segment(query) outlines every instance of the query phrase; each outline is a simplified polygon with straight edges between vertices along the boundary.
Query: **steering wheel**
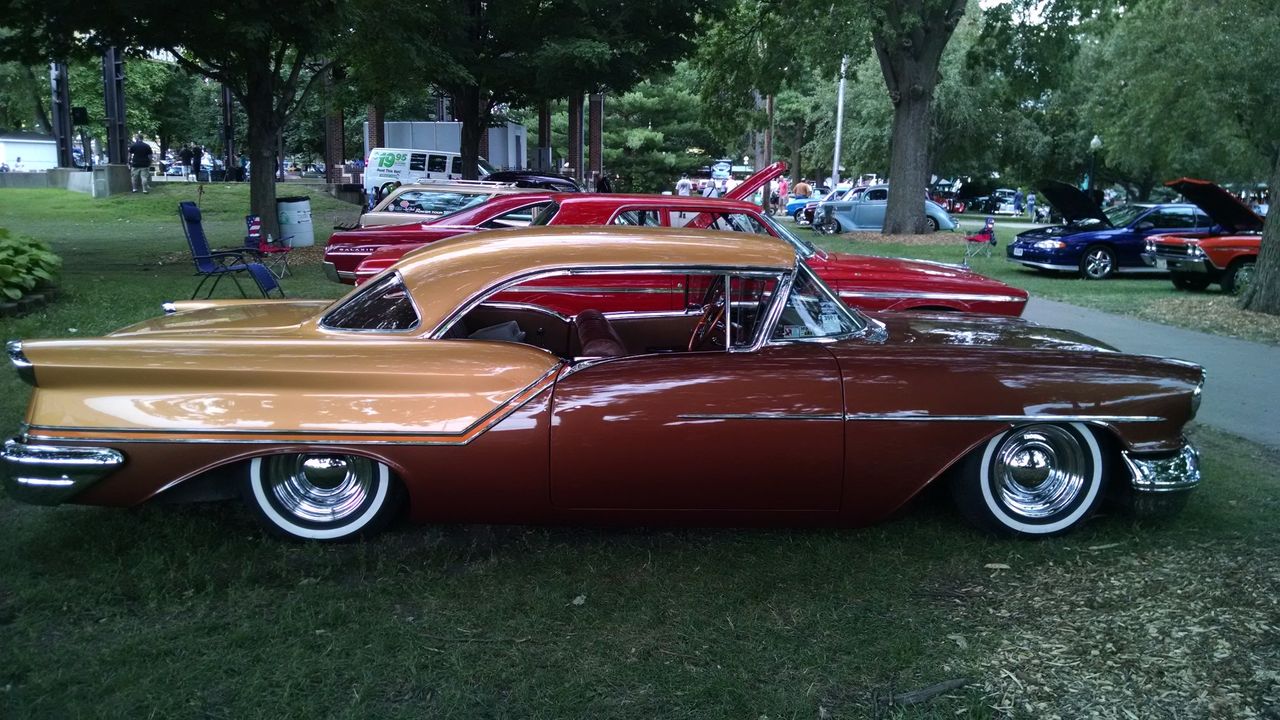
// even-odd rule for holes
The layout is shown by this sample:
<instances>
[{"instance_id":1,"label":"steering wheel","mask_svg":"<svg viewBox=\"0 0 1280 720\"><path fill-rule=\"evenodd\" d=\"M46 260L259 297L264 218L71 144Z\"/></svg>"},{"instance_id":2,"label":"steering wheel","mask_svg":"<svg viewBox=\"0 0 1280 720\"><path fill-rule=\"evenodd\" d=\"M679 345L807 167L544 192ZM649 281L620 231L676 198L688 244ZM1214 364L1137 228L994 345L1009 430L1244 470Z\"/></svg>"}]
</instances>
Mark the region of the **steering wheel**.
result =
<instances>
[{"instance_id":1,"label":"steering wheel","mask_svg":"<svg viewBox=\"0 0 1280 720\"><path fill-rule=\"evenodd\" d=\"M725 323L726 309L725 295L722 286L703 308L702 314L689 340L688 349L691 352L700 350L712 338L717 327L723 332L727 332Z\"/></svg>"}]
</instances>

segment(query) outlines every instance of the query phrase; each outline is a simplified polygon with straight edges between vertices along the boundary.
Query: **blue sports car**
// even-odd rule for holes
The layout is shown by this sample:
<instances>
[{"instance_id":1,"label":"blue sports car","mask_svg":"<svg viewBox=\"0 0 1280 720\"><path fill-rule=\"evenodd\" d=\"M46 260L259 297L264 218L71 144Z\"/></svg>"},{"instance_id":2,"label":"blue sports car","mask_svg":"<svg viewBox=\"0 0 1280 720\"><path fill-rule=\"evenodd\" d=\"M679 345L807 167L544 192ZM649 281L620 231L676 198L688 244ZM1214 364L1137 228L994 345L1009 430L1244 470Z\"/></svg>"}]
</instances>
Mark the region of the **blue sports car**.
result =
<instances>
[{"instance_id":1,"label":"blue sports car","mask_svg":"<svg viewBox=\"0 0 1280 720\"><path fill-rule=\"evenodd\" d=\"M1105 279L1116 273L1156 271L1142 259L1147 237L1170 232L1187 233L1210 232L1215 224L1202 210L1191 204L1127 204L1104 210L1081 190L1066 183L1050 182L1039 186L1039 191L1064 219L1065 224L1032 229L1019 234L1007 248L1007 260L1040 270L1070 272L1087 279Z\"/></svg>"}]
</instances>

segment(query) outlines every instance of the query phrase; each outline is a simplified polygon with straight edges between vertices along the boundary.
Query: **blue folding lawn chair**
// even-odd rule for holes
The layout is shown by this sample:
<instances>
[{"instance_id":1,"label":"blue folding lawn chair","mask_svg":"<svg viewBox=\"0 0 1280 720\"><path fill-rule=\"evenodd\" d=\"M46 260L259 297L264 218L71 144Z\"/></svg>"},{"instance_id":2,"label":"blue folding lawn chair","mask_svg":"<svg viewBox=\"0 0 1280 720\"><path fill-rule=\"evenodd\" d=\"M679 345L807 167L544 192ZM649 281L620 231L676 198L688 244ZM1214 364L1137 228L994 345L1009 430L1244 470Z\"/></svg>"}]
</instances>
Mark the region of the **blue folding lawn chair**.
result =
<instances>
[{"instance_id":1,"label":"blue folding lawn chair","mask_svg":"<svg viewBox=\"0 0 1280 720\"><path fill-rule=\"evenodd\" d=\"M240 274L248 274L254 281L264 298L271 297L271 292L278 292L280 297L285 297L283 290L270 270L264 264L247 259L245 250L211 250L202 226L202 217L199 207L193 202L185 201L179 203L179 214L197 273L201 278L191 298L196 298L207 281L213 280L205 297L211 297L222 277L230 277L244 298L248 297L238 278Z\"/></svg>"}]
</instances>

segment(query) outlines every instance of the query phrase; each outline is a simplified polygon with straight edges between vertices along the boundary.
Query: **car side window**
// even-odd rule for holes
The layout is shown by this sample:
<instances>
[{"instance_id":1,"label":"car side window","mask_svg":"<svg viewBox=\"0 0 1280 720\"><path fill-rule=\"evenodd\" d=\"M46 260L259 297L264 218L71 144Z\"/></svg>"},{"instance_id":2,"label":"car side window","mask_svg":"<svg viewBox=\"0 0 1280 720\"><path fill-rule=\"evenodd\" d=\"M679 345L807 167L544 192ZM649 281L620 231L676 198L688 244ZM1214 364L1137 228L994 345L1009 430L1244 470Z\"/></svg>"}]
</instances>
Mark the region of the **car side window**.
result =
<instances>
[{"instance_id":1,"label":"car side window","mask_svg":"<svg viewBox=\"0 0 1280 720\"><path fill-rule=\"evenodd\" d=\"M863 330L864 324L819 280L802 264L793 283L782 313L773 332L773 340L786 341L845 336Z\"/></svg>"},{"instance_id":2,"label":"car side window","mask_svg":"<svg viewBox=\"0 0 1280 720\"><path fill-rule=\"evenodd\" d=\"M1202 228L1207 228L1211 227L1215 224L1210 217L1197 209L1195 212L1195 227Z\"/></svg>"},{"instance_id":3,"label":"car side window","mask_svg":"<svg viewBox=\"0 0 1280 720\"><path fill-rule=\"evenodd\" d=\"M429 155L427 167L427 172L438 173L447 173L448 159L445 155Z\"/></svg>"},{"instance_id":4,"label":"car side window","mask_svg":"<svg viewBox=\"0 0 1280 720\"><path fill-rule=\"evenodd\" d=\"M420 321L417 311L397 271L370 285L324 316L321 322L323 327L336 330L401 332L415 329Z\"/></svg>"},{"instance_id":5,"label":"car side window","mask_svg":"<svg viewBox=\"0 0 1280 720\"><path fill-rule=\"evenodd\" d=\"M1193 211L1187 208L1166 208L1154 211L1143 218L1143 222L1151 222L1156 229L1176 229L1196 227Z\"/></svg>"},{"instance_id":6,"label":"car side window","mask_svg":"<svg viewBox=\"0 0 1280 720\"><path fill-rule=\"evenodd\" d=\"M619 213L615 216L611 224L620 225L640 226L657 227L661 225L658 210L627 210Z\"/></svg>"},{"instance_id":7,"label":"car side window","mask_svg":"<svg viewBox=\"0 0 1280 720\"><path fill-rule=\"evenodd\" d=\"M888 190L883 188L868 190L864 196L864 201L875 202L883 202L887 201Z\"/></svg>"},{"instance_id":8,"label":"car side window","mask_svg":"<svg viewBox=\"0 0 1280 720\"><path fill-rule=\"evenodd\" d=\"M482 224L482 227L489 229L516 228L529 226L536 215L551 203L539 203L510 211L495 217Z\"/></svg>"}]
</instances>

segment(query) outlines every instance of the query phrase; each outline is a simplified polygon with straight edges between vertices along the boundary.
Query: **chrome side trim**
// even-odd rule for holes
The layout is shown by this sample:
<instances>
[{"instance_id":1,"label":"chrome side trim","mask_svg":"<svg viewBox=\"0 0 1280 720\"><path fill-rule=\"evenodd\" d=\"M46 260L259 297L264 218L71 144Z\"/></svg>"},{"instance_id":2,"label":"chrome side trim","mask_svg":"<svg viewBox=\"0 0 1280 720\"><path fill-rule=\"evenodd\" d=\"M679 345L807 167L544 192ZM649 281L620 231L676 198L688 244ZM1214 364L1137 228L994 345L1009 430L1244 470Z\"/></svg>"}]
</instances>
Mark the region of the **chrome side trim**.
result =
<instances>
[{"instance_id":1,"label":"chrome side trim","mask_svg":"<svg viewBox=\"0 0 1280 720\"><path fill-rule=\"evenodd\" d=\"M1005 257L1008 261L1030 267L1052 270L1065 271L1069 272L1079 270L1078 266L1074 265L1064 265L1029 261L1014 257Z\"/></svg>"},{"instance_id":2,"label":"chrome side trim","mask_svg":"<svg viewBox=\"0 0 1280 720\"><path fill-rule=\"evenodd\" d=\"M968 293L908 292L840 290L839 294L841 298L849 297L879 299L926 299L972 301L1007 302L1026 302L1028 298L1020 296Z\"/></svg>"},{"instance_id":3,"label":"chrome side trim","mask_svg":"<svg viewBox=\"0 0 1280 720\"><path fill-rule=\"evenodd\" d=\"M9 340L6 344L6 352L17 374L22 381L35 387L36 381L33 364L28 360L23 351L23 345L21 340Z\"/></svg>"},{"instance_id":4,"label":"chrome side trim","mask_svg":"<svg viewBox=\"0 0 1280 720\"><path fill-rule=\"evenodd\" d=\"M35 504L54 505L65 501L101 479L124 463L124 456L119 451L102 447L64 447L24 444L12 438L5 442L3 452L0 456L5 470L4 484L9 495L19 501Z\"/></svg>"},{"instance_id":5,"label":"chrome side trim","mask_svg":"<svg viewBox=\"0 0 1280 720\"><path fill-rule=\"evenodd\" d=\"M1156 459L1146 459L1133 456L1129 451L1122 451L1122 456L1126 465L1130 472L1133 490L1146 493L1159 493L1191 490L1200 484L1199 453L1187 442L1175 456Z\"/></svg>"},{"instance_id":6,"label":"chrome side trim","mask_svg":"<svg viewBox=\"0 0 1280 720\"><path fill-rule=\"evenodd\" d=\"M803 413L759 412L757 413L693 413L676 415L678 419L689 420L820 420L831 421L842 420L843 416L838 413L823 414L819 413L807 414Z\"/></svg>"},{"instance_id":7,"label":"chrome side trim","mask_svg":"<svg viewBox=\"0 0 1280 720\"><path fill-rule=\"evenodd\" d=\"M1030 414L1026 415L929 415L906 411L894 413L845 413L844 421L948 422L988 422L1011 423L1036 422L1126 422L1143 423L1164 421L1163 417L1151 416Z\"/></svg>"}]
</instances>

